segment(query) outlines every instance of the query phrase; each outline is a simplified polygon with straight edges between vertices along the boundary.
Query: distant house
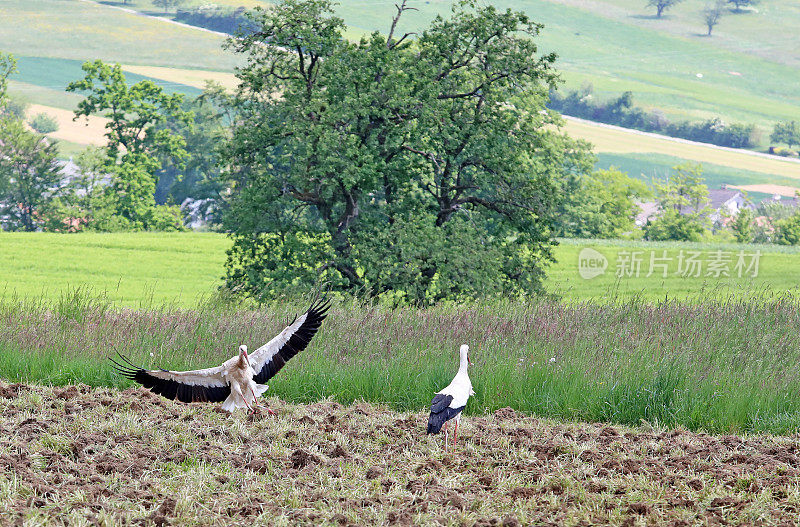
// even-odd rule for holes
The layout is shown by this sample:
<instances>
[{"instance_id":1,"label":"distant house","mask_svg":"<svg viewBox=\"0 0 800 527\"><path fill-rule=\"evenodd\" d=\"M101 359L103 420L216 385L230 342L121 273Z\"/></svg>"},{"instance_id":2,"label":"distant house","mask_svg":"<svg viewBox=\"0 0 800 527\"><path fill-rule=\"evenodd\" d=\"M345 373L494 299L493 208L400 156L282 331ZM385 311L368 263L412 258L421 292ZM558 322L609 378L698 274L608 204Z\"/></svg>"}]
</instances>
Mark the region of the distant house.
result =
<instances>
[{"instance_id":1,"label":"distant house","mask_svg":"<svg viewBox=\"0 0 800 527\"><path fill-rule=\"evenodd\" d=\"M724 217L729 217L737 215L740 211L746 208L753 209L753 205L740 190L730 189L725 183L718 189L710 189L707 206L713 210L710 217L713 222L717 222Z\"/></svg>"},{"instance_id":2,"label":"distant house","mask_svg":"<svg viewBox=\"0 0 800 527\"><path fill-rule=\"evenodd\" d=\"M711 209L709 217L713 223L725 223L725 219L735 216L742 210L746 208L755 209L753 205L741 191L727 187L724 183L719 189L710 189L708 195L708 200L705 206ZM648 221L655 218L661 212L658 203L653 201L636 203L640 210L636 217L635 224L640 227L646 225ZM694 207L686 207L681 210L681 214L690 214L694 212Z\"/></svg>"},{"instance_id":3,"label":"distant house","mask_svg":"<svg viewBox=\"0 0 800 527\"><path fill-rule=\"evenodd\" d=\"M653 201L649 201L647 202L636 202L635 204L639 207L640 211L636 216L635 220L635 224L640 227L646 225L651 218L655 218L658 214L659 210L659 206L657 202Z\"/></svg>"}]
</instances>

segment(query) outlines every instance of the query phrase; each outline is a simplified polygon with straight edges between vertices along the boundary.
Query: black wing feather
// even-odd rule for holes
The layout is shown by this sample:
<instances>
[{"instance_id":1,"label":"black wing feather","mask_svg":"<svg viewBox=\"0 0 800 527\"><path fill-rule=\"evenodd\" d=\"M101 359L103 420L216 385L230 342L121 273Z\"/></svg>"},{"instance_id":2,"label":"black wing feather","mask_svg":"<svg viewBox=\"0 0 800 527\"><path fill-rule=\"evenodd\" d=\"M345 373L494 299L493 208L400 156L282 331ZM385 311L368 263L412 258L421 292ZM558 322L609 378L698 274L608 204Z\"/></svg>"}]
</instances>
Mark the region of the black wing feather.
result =
<instances>
[{"instance_id":1,"label":"black wing feather","mask_svg":"<svg viewBox=\"0 0 800 527\"><path fill-rule=\"evenodd\" d=\"M171 400L177 399L182 402L223 402L231 393L230 386L211 387L207 386L186 384L170 379L162 379L152 376L144 369L135 365L128 359L120 354L121 359L127 364L121 364L112 358L109 359L114 363L116 371L124 377L135 381L153 392Z\"/></svg>"},{"instance_id":2,"label":"black wing feather","mask_svg":"<svg viewBox=\"0 0 800 527\"><path fill-rule=\"evenodd\" d=\"M433 399L431 405L431 411L428 422L427 430L427 434L438 434L445 423L456 416L463 411L464 406L457 408L451 408L450 405L453 400L453 396L442 394L436 394Z\"/></svg>"},{"instance_id":3,"label":"black wing feather","mask_svg":"<svg viewBox=\"0 0 800 527\"><path fill-rule=\"evenodd\" d=\"M285 364L298 353L306 348L317 332L325 318L331 305L329 301L323 298L308 309L306 319L288 340L261 369L253 378L256 383L263 384L276 375Z\"/></svg>"}]
</instances>

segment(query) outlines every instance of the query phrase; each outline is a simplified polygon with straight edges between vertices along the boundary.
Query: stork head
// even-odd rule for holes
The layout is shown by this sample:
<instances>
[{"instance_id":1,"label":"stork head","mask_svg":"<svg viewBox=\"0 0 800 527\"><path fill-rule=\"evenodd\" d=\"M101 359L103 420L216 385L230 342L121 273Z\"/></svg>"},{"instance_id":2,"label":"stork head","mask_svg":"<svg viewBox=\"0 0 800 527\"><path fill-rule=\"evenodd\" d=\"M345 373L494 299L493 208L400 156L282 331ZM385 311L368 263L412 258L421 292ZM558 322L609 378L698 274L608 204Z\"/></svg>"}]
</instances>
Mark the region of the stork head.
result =
<instances>
[{"instance_id":1,"label":"stork head","mask_svg":"<svg viewBox=\"0 0 800 527\"><path fill-rule=\"evenodd\" d=\"M246 344L239 347L240 355L240 361L243 363L248 365L248 366L252 367L251 363L250 362Z\"/></svg>"},{"instance_id":2,"label":"stork head","mask_svg":"<svg viewBox=\"0 0 800 527\"><path fill-rule=\"evenodd\" d=\"M467 363L471 365L473 364L471 360L469 360L468 354L469 350L469 346L466 344L462 344L460 348L460 354L462 358L466 359Z\"/></svg>"}]
</instances>

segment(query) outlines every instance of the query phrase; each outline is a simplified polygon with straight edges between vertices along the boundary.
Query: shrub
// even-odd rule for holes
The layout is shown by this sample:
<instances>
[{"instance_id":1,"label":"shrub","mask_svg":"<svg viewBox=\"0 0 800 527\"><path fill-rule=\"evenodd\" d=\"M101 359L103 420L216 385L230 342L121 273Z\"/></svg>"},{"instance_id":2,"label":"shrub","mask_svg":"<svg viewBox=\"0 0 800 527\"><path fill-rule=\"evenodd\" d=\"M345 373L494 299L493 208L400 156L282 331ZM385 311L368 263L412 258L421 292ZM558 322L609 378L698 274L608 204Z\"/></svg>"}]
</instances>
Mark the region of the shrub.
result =
<instances>
[{"instance_id":1,"label":"shrub","mask_svg":"<svg viewBox=\"0 0 800 527\"><path fill-rule=\"evenodd\" d=\"M800 245L800 212L797 212L787 219L781 220L776 223L775 238L775 242L782 245Z\"/></svg>"},{"instance_id":2,"label":"shrub","mask_svg":"<svg viewBox=\"0 0 800 527\"><path fill-rule=\"evenodd\" d=\"M14 97L8 97L4 106L0 105L0 116L5 115L11 116L12 118L19 119L24 119L28 109L29 103L24 100Z\"/></svg>"},{"instance_id":3,"label":"shrub","mask_svg":"<svg viewBox=\"0 0 800 527\"><path fill-rule=\"evenodd\" d=\"M778 147L772 149L771 154L778 155L784 157L798 157L798 153L788 148L784 147Z\"/></svg>"},{"instance_id":4,"label":"shrub","mask_svg":"<svg viewBox=\"0 0 800 527\"><path fill-rule=\"evenodd\" d=\"M39 113L31 119L29 123L32 128L36 131L43 134L55 132L60 128L54 117L44 113Z\"/></svg>"},{"instance_id":5,"label":"shrub","mask_svg":"<svg viewBox=\"0 0 800 527\"><path fill-rule=\"evenodd\" d=\"M646 240L655 241L701 241L706 230L701 222L694 215L682 214L673 209L665 211L658 217L649 221L644 227L644 236Z\"/></svg>"}]
</instances>

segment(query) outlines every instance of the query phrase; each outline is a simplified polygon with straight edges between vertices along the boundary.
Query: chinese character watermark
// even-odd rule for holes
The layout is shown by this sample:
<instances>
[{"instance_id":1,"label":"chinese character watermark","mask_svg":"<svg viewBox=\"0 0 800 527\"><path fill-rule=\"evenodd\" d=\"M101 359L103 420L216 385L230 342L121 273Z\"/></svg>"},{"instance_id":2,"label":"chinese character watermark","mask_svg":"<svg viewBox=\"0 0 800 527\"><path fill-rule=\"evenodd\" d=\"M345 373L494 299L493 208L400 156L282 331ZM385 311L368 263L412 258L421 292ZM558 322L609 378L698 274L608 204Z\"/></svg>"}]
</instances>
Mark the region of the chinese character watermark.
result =
<instances>
[{"instance_id":1,"label":"chinese character watermark","mask_svg":"<svg viewBox=\"0 0 800 527\"><path fill-rule=\"evenodd\" d=\"M749 252L743 250L737 251L716 250L712 251L682 250L671 257L665 249L658 250L619 250L614 261L613 275L619 278L633 278L657 276L664 278L671 276L686 278L758 277L761 254L760 250ZM609 259L597 250L590 248L584 248L579 252L578 270L581 277L588 280L604 274L609 266Z\"/></svg>"}]
</instances>

